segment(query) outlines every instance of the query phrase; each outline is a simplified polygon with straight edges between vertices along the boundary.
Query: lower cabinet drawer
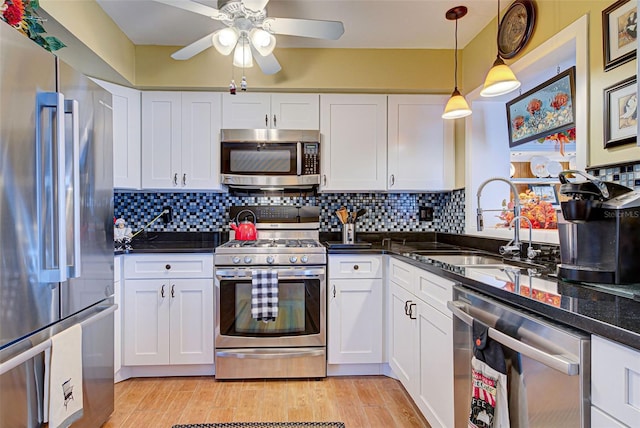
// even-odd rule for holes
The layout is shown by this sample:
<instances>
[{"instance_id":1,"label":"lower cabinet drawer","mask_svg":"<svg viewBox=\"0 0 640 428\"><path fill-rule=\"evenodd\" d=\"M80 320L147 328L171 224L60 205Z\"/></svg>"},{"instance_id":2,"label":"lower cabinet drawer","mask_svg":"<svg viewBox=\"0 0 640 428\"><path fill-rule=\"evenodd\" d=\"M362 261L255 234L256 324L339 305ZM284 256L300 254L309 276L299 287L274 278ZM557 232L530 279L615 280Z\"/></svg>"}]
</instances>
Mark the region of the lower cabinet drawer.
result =
<instances>
[{"instance_id":1,"label":"lower cabinet drawer","mask_svg":"<svg viewBox=\"0 0 640 428\"><path fill-rule=\"evenodd\" d=\"M638 426L640 419L640 352L630 348L602 338L597 336L592 336L592 370L591 389L592 405L621 422L631 427Z\"/></svg>"},{"instance_id":2,"label":"lower cabinet drawer","mask_svg":"<svg viewBox=\"0 0 640 428\"><path fill-rule=\"evenodd\" d=\"M329 255L328 274L330 278L335 279L374 278L382 278L382 255Z\"/></svg>"},{"instance_id":3,"label":"lower cabinet drawer","mask_svg":"<svg viewBox=\"0 0 640 428\"><path fill-rule=\"evenodd\" d=\"M130 255L125 257L124 262L124 278L131 279L139 278L143 279L150 278L213 278L213 255L205 254L173 254L151 255Z\"/></svg>"}]
</instances>

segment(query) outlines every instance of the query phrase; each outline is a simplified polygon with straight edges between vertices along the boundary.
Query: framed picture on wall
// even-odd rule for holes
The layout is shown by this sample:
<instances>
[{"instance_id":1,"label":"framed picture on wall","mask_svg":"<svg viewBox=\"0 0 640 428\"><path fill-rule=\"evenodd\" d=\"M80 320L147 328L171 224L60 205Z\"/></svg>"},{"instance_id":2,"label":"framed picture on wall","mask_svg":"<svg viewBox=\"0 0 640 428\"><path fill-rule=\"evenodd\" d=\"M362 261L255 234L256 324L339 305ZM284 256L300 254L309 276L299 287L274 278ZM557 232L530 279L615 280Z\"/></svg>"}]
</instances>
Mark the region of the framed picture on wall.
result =
<instances>
[{"instance_id":1,"label":"framed picture on wall","mask_svg":"<svg viewBox=\"0 0 640 428\"><path fill-rule=\"evenodd\" d=\"M530 184L529 187L531 191L535 194L542 200L551 203L555 207L559 207L559 201L557 192L555 186L551 184Z\"/></svg>"},{"instance_id":2,"label":"framed picture on wall","mask_svg":"<svg viewBox=\"0 0 640 428\"><path fill-rule=\"evenodd\" d=\"M637 5L636 1L624 0L618 0L602 12L603 30L603 40L604 70L608 71L635 58L637 45Z\"/></svg>"},{"instance_id":3,"label":"framed picture on wall","mask_svg":"<svg viewBox=\"0 0 640 428\"><path fill-rule=\"evenodd\" d=\"M635 143L637 138L637 93L636 76L634 76L605 89L604 90L604 147L608 148L625 144Z\"/></svg>"},{"instance_id":4,"label":"framed picture on wall","mask_svg":"<svg viewBox=\"0 0 640 428\"><path fill-rule=\"evenodd\" d=\"M514 147L533 140L542 139L550 135L570 129L575 127L575 67L571 67L529 91L506 103L509 137L509 146Z\"/></svg>"}]
</instances>

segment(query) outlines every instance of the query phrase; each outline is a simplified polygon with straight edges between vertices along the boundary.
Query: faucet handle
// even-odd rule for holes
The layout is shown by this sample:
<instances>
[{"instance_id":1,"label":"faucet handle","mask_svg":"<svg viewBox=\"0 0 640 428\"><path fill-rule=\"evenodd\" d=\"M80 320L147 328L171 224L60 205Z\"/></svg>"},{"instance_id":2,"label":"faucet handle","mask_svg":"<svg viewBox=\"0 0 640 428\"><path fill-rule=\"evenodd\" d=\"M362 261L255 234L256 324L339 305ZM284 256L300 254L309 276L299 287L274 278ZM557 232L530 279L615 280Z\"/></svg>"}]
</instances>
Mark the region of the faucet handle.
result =
<instances>
[{"instance_id":1,"label":"faucet handle","mask_svg":"<svg viewBox=\"0 0 640 428\"><path fill-rule=\"evenodd\" d=\"M513 242L510 242L509 244L502 246L499 247L499 252L501 255L505 255L518 254L520 251L520 247L516 245L512 245Z\"/></svg>"},{"instance_id":2,"label":"faucet handle","mask_svg":"<svg viewBox=\"0 0 640 428\"><path fill-rule=\"evenodd\" d=\"M529 246L527 250L527 258L531 260L532 259L536 257L537 255L541 253L541 250L537 250L535 249L531 246Z\"/></svg>"}]
</instances>

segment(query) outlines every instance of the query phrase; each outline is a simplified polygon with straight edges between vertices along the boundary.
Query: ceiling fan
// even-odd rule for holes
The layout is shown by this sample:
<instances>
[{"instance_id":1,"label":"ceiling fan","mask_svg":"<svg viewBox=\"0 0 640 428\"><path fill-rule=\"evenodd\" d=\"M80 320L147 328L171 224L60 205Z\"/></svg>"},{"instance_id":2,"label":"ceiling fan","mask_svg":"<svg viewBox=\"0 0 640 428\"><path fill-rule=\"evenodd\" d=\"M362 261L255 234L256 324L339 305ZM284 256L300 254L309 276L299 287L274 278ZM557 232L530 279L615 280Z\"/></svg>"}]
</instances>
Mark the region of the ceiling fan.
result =
<instances>
[{"instance_id":1,"label":"ceiling fan","mask_svg":"<svg viewBox=\"0 0 640 428\"><path fill-rule=\"evenodd\" d=\"M226 27L209 34L177 51L170 56L177 60L187 60L213 45L222 55L229 55L233 50L234 54L234 65L241 67L252 67L254 57L264 74L275 74L282 68L272 53L276 43L274 34L278 34L335 40L341 37L344 32L343 22L334 21L268 17L265 8L269 0L218 0L218 9L190 0L153 0L209 17L224 23Z\"/></svg>"}]
</instances>

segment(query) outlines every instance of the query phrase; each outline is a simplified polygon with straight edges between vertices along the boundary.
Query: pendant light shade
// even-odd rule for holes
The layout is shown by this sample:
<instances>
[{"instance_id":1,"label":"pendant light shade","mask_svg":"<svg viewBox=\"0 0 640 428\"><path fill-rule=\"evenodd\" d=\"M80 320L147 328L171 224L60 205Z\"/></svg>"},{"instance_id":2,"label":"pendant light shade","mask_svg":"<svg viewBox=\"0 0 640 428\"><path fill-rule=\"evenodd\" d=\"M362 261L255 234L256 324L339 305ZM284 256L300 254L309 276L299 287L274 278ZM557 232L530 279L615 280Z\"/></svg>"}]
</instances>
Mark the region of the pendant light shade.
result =
<instances>
[{"instance_id":1,"label":"pendant light shade","mask_svg":"<svg viewBox=\"0 0 640 428\"><path fill-rule=\"evenodd\" d=\"M448 10L446 13L446 19L456 21L455 34L455 46L454 69L454 89L451 96L446 105L442 117L444 119L453 119L462 118L471 115L472 112L466 100L459 91L457 85L457 59L458 55L457 40L458 19L464 17L467 12L467 8L464 6L458 6Z\"/></svg>"},{"instance_id":2,"label":"pendant light shade","mask_svg":"<svg viewBox=\"0 0 640 428\"><path fill-rule=\"evenodd\" d=\"M453 119L465 117L471 115L472 112L465 98L461 94L456 87L453 92L445 107L444 113L442 114L442 118L447 119Z\"/></svg>"},{"instance_id":3,"label":"pendant light shade","mask_svg":"<svg viewBox=\"0 0 640 428\"><path fill-rule=\"evenodd\" d=\"M487 75L482 89L480 95L484 97L492 97L502 95L510 92L520 87L521 83L517 79L513 72L504 62L499 55Z\"/></svg>"},{"instance_id":4,"label":"pendant light shade","mask_svg":"<svg viewBox=\"0 0 640 428\"><path fill-rule=\"evenodd\" d=\"M499 53L498 53L492 67L489 71L487 75L482 89L480 95L484 97L493 97L506 94L520 87L521 83L517 79L515 75L508 65L505 64ZM498 34L500 27L500 1L498 0L498 12L497 16L498 30Z\"/></svg>"}]
</instances>

